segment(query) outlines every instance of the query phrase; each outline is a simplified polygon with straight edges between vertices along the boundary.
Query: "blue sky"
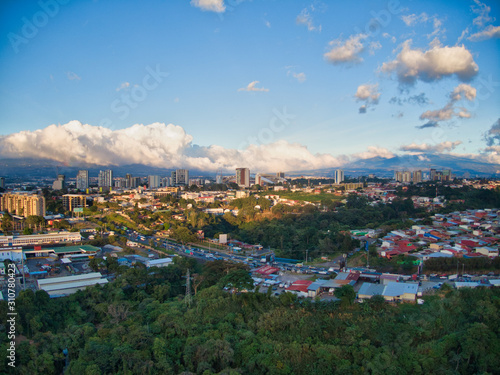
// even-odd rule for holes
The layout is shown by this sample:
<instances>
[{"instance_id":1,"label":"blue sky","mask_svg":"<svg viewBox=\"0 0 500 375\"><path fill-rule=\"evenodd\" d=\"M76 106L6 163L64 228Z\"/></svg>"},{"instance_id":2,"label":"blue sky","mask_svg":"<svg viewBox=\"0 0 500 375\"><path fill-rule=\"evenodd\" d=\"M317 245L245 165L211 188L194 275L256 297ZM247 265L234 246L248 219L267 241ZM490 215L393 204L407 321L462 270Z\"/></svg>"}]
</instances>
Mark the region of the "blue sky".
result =
<instances>
[{"instance_id":1,"label":"blue sky","mask_svg":"<svg viewBox=\"0 0 500 375\"><path fill-rule=\"evenodd\" d=\"M446 152L465 155L496 163L500 162L500 147L496 125L500 116L500 3L492 1L367 1L349 2L234 0L148 1L76 1L48 0L27 2L5 1L0 6L0 135L0 154L6 156L54 153L54 158L106 163L133 162L127 155L133 146L150 164L209 168L233 167L232 161L246 162L253 168L332 167L353 159L407 153ZM74 145L76 156L50 149L49 139ZM127 151L102 153L95 149L115 147ZM173 124L171 128L148 128L152 123ZM71 125L46 132L49 125ZM155 135L161 144L153 144L147 138ZM126 137L135 137L135 143L126 143ZM136 123L146 127L132 129Z\"/></svg>"}]
</instances>

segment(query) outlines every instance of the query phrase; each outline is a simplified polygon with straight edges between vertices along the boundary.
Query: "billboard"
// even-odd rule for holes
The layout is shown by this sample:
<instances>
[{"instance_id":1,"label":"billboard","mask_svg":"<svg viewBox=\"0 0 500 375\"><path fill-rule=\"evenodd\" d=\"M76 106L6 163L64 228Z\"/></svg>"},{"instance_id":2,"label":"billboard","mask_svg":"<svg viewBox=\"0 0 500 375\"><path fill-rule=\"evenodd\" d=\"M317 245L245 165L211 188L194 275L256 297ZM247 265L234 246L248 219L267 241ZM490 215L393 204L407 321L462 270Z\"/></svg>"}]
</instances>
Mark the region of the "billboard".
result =
<instances>
[{"instance_id":1,"label":"billboard","mask_svg":"<svg viewBox=\"0 0 500 375\"><path fill-rule=\"evenodd\" d=\"M78 213L83 213L83 208L81 207L77 207L79 208L75 208L74 207L73 212Z\"/></svg>"},{"instance_id":2,"label":"billboard","mask_svg":"<svg viewBox=\"0 0 500 375\"><path fill-rule=\"evenodd\" d=\"M227 244L227 234L220 234L219 237L219 243L222 244Z\"/></svg>"}]
</instances>

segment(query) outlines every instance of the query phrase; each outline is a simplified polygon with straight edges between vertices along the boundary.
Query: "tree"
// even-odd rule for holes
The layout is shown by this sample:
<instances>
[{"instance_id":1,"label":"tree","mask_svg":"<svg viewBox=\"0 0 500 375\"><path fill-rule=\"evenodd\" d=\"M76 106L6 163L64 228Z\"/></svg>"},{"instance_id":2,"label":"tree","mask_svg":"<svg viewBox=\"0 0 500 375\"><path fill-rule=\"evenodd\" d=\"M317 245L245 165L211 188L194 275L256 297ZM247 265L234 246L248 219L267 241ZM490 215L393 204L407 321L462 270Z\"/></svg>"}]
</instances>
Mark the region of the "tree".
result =
<instances>
[{"instance_id":1,"label":"tree","mask_svg":"<svg viewBox=\"0 0 500 375\"><path fill-rule=\"evenodd\" d=\"M13 222L12 217L9 212L5 212L3 215L2 220L2 225L1 225L3 233L7 232L10 232L13 228Z\"/></svg>"},{"instance_id":2,"label":"tree","mask_svg":"<svg viewBox=\"0 0 500 375\"><path fill-rule=\"evenodd\" d=\"M342 305L351 305L354 301L356 297L356 293L351 285L343 285L342 287L335 289L334 295L341 300Z\"/></svg>"},{"instance_id":3,"label":"tree","mask_svg":"<svg viewBox=\"0 0 500 375\"><path fill-rule=\"evenodd\" d=\"M225 276L220 280L220 286L235 289L239 291L244 290L252 290L254 287L253 280L250 275L248 271L243 269L237 269L231 271Z\"/></svg>"}]
</instances>

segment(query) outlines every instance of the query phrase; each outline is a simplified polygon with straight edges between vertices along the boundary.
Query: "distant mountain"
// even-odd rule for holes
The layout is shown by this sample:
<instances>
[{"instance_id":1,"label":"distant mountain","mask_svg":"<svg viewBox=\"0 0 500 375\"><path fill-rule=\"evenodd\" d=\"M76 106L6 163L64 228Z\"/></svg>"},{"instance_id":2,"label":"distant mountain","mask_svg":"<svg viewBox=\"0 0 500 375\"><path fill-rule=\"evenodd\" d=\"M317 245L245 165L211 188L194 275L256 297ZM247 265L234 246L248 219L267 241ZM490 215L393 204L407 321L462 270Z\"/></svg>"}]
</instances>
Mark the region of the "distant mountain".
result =
<instances>
[{"instance_id":1,"label":"distant mountain","mask_svg":"<svg viewBox=\"0 0 500 375\"><path fill-rule=\"evenodd\" d=\"M460 177L464 176L479 177L500 177L500 164L492 164L469 158L443 154L424 154L420 155L407 155L388 158L377 157L353 161L340 167L346 175L357 176L372 174L382 177L392 177L395 170L415 170L420 169L424 171L434 168L438 170L445 169L451 169L453 174ZM14 178L56 178L57 172L64 175L68 178L75 178L79 169L88 169L90 177L97 177L100 170L112 169L115 177L123 177L128 173L140 177L151 175L169 176L173 169L156 167L138 164L118 166L103 166L91 164L74 164L68 165L51 159L35 159L19 158L17 159L0 159L0 176ZM323 168L324 169L294 171L286 173L287 176L298 176L303 175L323 177L333 177L336 168ZM215 176L215 172L202 171L190 169L190 176ZM252 174L258 172L251 169Z\"/></svg>"},{"instance_id":2,"label":"distant mountain","mask_svg":"<svg viewBox=\"0 0 500 375\"><path fill-rule=\"evenodd\" d=\"M112 169L115 177L123 177L128 173L138 177L142 177L150 175L170 176L170 173L175 169L167 168L160 168L146 165L136 164L117 166L103 166L92 164L79 164L69 165L54 160L46 159L36 159L20 158L18 159L0 159L0 176L14 178L28 177L35 178L56 178L57 173L63 174L68 178L76 177L78 170L83 169L89 170L89 177L97 177L100 170ZM215 173L196 170L190 170L190 176L208 176L215 175Z\"/></svg>"},{"instance_id":3,"label":"distant mountain","mask_svg":"<svg viewBox=\"0 0 500 375\"><path fill-rule=\"evenodd\" d=\"M421 155L411 155L397 156L390 158L377 157L359 160L346 164L339 168L330 168L313 170L299 171L287 173L288 176L310 175L328 177L333 177L335 169L342 169L346 175L356 176L372 174L382 177L392 177L395 170L418 170L427 171L432 168L439 170L444 169L451 169L453 174L460 177L467 175L474 177L500 177L500 164L492 164L473 159L445 154L423 154Z\"/></svg>"}]
</instances>

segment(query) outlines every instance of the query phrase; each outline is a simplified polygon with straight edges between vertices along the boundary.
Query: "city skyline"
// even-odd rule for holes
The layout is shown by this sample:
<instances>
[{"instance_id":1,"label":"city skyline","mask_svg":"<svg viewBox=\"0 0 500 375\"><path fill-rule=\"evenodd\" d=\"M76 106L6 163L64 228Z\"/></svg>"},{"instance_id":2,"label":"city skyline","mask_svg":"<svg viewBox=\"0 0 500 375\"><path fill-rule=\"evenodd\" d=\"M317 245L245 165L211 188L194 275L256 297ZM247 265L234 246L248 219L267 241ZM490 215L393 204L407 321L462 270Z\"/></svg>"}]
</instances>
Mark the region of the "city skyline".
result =
<instances>
[{"instance_id":1,"label":"city skyline","mask_svg":"<svg viewBox=\"0 0 500 375\"><path fill-rule=\"evenodd\" d=\"M135 2L63 2L49 0L28 4L2 3L1 81L0 108L0 157L31 157L52 158L66 164L123 165L137 163L173 169L230 170L242 165L260 172L339 168L351 161L408 154L424 161L428 154L454 155L488 163L500 164L500 91L499 4L490 1L432 2L365 1L358 4L333 4L317 1L296 3L251 1L194 0L190 2L154 2L146 8Z\"/></svg>"}]
</instances>

